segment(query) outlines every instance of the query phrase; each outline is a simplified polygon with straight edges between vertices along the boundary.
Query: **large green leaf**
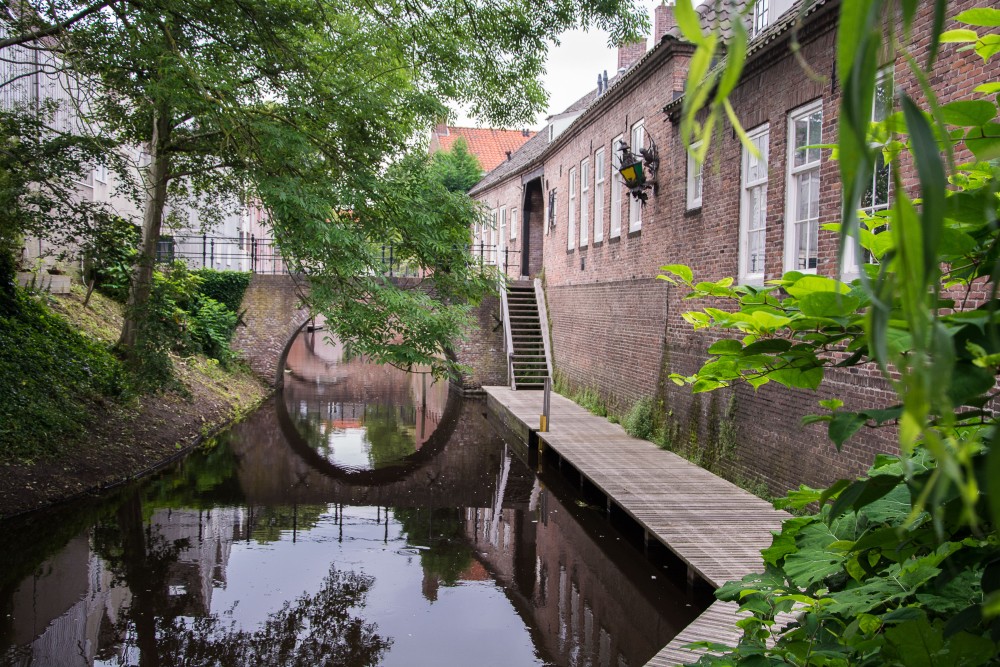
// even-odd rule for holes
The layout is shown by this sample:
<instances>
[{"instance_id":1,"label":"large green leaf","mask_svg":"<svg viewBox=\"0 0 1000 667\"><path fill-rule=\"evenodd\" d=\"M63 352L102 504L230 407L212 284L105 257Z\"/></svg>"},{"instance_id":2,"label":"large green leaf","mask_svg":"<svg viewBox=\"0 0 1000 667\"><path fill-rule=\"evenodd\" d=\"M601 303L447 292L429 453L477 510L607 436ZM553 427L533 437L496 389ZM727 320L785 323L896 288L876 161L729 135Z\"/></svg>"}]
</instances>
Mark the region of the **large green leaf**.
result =
<instances>
[{"instance_id":1,"label":"large green leaf","mask_svg":"<svg viewBox=\"0 0 1000 667\"><path fill-rule=\"evenodd\" d=\"M958 21L970 25L985 27L1000 27L1000 10L986 7L980 7L963 11L954 18Z\"/></svg>"},{"instance_id":2,"label":"large green leaf","mask_svg":"<svg viewBox=\"0 0 1000 667\"><path fill-rule=\"evenodd\" d=\"M994 119L997 113L995 104L982 100L960 100L940 106L940 111L942 119L949 124L965 127L979 127Z\"/></svg>"}]
</instances>

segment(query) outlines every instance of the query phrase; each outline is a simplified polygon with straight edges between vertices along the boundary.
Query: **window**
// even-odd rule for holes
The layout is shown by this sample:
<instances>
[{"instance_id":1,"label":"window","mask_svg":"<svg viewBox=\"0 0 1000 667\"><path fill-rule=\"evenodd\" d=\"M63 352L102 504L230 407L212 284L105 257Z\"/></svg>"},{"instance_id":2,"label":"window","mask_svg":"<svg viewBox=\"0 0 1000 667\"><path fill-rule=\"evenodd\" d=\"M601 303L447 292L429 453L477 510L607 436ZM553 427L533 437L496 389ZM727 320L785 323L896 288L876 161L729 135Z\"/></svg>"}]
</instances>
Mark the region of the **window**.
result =
<instances>
[{"instance_id":1,"label":"window","mask_svg":"<svg viewBox=\"0 0 1000 667\"><path fill-rule=\"evenodd\" d=\"M567 234L568 242L567 249L571 250L575 248L575 228L576 206L576 168L569 168L569 198L568 217Z\"/></svg>"},{"instance_id":2,"label":"window","mask_svg":"<svg viewBox=\"0 0 1000 667\"><path fill-rule=\"evenodd\" d=\"M506 247L507 219L507 209L503 207L500 211L500 218L497 249L499 253L503 254Z\"/></svg>"},{"instance_id":3,"label":"window","mask_svg":"<svg viewBox=\"0 0 1000 667\"><path fill-rule=\"evenodd\" d=\"M517 217L517 208L510 208L510 239L515 240L518 234Z\"/></svg>"},{"instance_id":4,"label":"window","mask_svg":"<svg viewBox=\"0 0 1000 667\"><path fill-rule=\"evenodd\" d=\"M768 11L769 0L757 0L754 5L752 15L752 20L750 36L754 37L758 35L767 27L769 22Z\"/></svg>"},{"instance_id":5,"label":"window","mask_svg":"<svg viewBox=\"0 0 1000 667\"><path fill-rule=\"evenodd\" d=\"M492 224L490 227L489 232L488 250L490 258L490 263L495 264L497 263L496 249L497 237L497 227L499 215L499 209L493 209Z\"/></svg>"},{"instance_id":6,"label":"window","mask_svg":"<svg viewBox=\"0 0 1000 667\"><path fill-rule=\"evenodd\" d=\"M634 197L629 197L629 233L640 230L642 222L641 218L642 208L642 202L638 199ZM641 148L644 148L644 125L642 120L632 126L631 135L631 150L634 155L639 156Z\"/></svg>"},{"instance_id":7,"label":"window","mask_svg":"<svg viewBox=\"0 0 1000 667\"><path fill-rule=\"evenodd\" d=\"M702 204L702 182L703 164L699 165L693 155L689 152L687 159L687 209L693 209L700 208ZM696 152L701 146L701 141L692 144L690 148L690 152Z\"/></svg>"},{"instance_id":8,"label":"window","mask_svg":"<svg viewBox=\"0 0 1000 667\"><path fill-rule=\"evenodd\" d=\"M610 214L610 237L615 238L620 237L621 231L622 204L621 199L624 183L622 178L617 169L612 166L611 172L612 176ZM623 136L619 135L613 140L612 144L613 154L617 153L623 141Z\"/></svg>"},{"instance_id":9,"label":"window","mask_svg":"<svg viewBox=\"0 0 1000 667\"><path fill-rule=\"evenodd\" d=\"M108 170L106 165L101 164L94 168L94 180L105 185L108 181Z\"/></svg>"},{"instance_id":10,"label":"window","mask_svg":"<svg viewBox=\"0 0 1000 667\"><path fill-rule=\"evenodd\" d=\"M175 254L175 242L173 236L160 236L157 242L156 255L156 262L161 263L168 263L173 262Z\"/></svg>"},{"instance_id":11,"label":"window","mask_svg":"<svg viewBox=\"0 0 1000 667\"><path fill-rule=\"evenodd\" d=\"M590 225L589 218L589 198L590 190L589 159L585 158L581 162L580 168L581 176L580 201L580 243L581 247L586 246L588 242L588 230Z\"/></svg>"},{"instance_id":12,"label":"window","mask_svg":"<svg viewBox=\"0 0 1000 667\"><path fill-rule=\"evenodd\" d=\"M883 153L879 151L876 158L876 162L871 182L862 196L859 210L862 228L866 226L873 232L882 231L885 225L878 225L876 220L865 221L865 218L877 217L880 212L888 210L890 204L891 164L885 161ZM892 109L892 93L893 73L891 67L880 71L877 79L871 119L873 123L884 121ZM846 273L856 274L861 270L856 257L857 249L853 241L847 244L843 265ZM873 259L868 250L862 250L862 263L872 263Z\"/></svg>"},{"instance_id":13,"label":"window","mask_svg":"<svg viewBox=\"0 0 1000 667\"><path fill-rule=\"evenodd\" d=\"M788 125L788 166L785 253L785 270L815 272L818 261L818 233L820 182L820 145L822 138L822 99L790 113Z\"/></svg>"},{"instance_id":14,"label":"window","mask_svg":"<svg viewBox=\"0 0 1000 667\"><path fill-rule=\"evenodd\" d=\"M741 201L739 251L739 274L741 283L762 283L764 276L767 203L769 127L765 125L747 134L760 155L755 155L744 146L743 151L741 177Z\"/></svg>"},{"instance_id":15,"label":"window","mask_svg":"<svg viewBox=\"0 0 1000 667\"><path fill-rule=\"evenodd\" d=\"M604 225L603 219L604 215L604 194L605 172L605 148L600 148L595 152L594 161L595 165L594 192L594 242L597 243L603 240Z\"/></svg>"}]
</instances>

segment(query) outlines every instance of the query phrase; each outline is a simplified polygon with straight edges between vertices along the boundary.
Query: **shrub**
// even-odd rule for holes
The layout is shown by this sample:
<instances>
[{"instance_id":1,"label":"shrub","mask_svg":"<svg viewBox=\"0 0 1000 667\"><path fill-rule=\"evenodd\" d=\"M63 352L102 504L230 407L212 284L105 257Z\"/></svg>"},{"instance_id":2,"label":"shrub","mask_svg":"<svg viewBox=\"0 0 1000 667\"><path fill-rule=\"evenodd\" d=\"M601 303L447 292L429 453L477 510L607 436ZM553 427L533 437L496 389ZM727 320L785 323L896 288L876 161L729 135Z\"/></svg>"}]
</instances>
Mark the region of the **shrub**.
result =
<instances>
[{"instance_id":1,"label":"shrub","mask_svg":"<svg viewBox=\"0 0 1000 667\"><path fill-rule=\"evenodd\" d=\"M13 309L0 314L0 348L5 351L0 359L0 458L30 458L54 452L67 437L82 432L88 422L88 404L103 397L120 397L128 392L129 382L123 366L105 346L84 336L30 295L17 290Z\"/></svg>"},{"instance_id":2,"label":"shrub","mask_svg":"<svg viewBox=\"0 0 1000 667\"><path fill-rule=\"evenodd\" d=\"M191 337L198 348L208 356L218 360L224 364L232 359L233 354L229 346L230 339L237 323L237 314L213 298L200 297L197 311L192 318L191 327Z\"/></svg>"},{"instance_id":3,"label":"shrub","mask_svg":"<svg viewBox=\"0 0 1000 667\"><path fill-rule=\"evenodd\" d=\"M652 398L646 397L637 401L622 420L622 426L628 434L634 437L647 440L651 438L655 430L655 422Z\"/></svg>"},{"instance_id":4,"label":"shrub","mask_svg":"<svg viewBox=\"0 0 1000 667\"><path fill-rule=\"evenodd\" d=\"M199 293L203 296L215 300L234 313L239 313L245 292L253 275L247 272L229 271L220 271L208 268L204 268L191 272L200 279Z\"/></svg>"}]
</instances>

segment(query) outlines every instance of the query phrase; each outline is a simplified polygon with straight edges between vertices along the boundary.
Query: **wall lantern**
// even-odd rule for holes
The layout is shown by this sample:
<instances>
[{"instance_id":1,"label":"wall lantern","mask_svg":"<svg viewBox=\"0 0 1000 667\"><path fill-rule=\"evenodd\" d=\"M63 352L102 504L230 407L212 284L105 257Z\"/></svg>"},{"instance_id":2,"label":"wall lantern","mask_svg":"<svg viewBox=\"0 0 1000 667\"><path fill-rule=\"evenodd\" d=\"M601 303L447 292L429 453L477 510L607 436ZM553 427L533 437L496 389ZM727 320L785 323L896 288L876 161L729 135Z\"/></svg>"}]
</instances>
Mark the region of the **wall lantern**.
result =
<instances>
[{"instance_id":1,"label":"wall lantern","mask_svg":"<svg viewBox=\"0 0 1000 667\"><path fill-rule=\"evenodd\" d=\"M652 138L647 135L650 145L646 148L640 148L638 156L633 153L627 143L620 142L618 150L621 154L618 169L631 195L645 204L649 196L648 191L652 190L654 195L658 193L658 185L656 181L657 170L660 162L656 145Z\"/></svg>"}]
</instances>

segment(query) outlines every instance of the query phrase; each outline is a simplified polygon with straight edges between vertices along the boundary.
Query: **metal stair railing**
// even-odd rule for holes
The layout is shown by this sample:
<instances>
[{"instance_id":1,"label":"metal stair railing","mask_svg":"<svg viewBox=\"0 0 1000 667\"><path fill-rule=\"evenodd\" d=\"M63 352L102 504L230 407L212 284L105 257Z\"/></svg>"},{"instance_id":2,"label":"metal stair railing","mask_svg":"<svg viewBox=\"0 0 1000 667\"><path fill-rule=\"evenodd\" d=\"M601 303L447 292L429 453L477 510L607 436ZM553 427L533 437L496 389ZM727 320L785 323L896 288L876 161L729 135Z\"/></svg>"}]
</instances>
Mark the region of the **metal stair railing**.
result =
<instances>
[{"instance_id":1,"label":"metal stair railing","mask_svg":"<svg viewBox=\"0 0 1000 667\"><path fill-rule=\"evenodd\" d=\"M507 277L502 273L499 277L499 288L501 300L501 313L504 329L508 376L508 381L511 389L516 391L516 383L514 374L513 363L514 352L511 325L507 292Z\"/></svg>"}]
</instances>

